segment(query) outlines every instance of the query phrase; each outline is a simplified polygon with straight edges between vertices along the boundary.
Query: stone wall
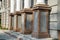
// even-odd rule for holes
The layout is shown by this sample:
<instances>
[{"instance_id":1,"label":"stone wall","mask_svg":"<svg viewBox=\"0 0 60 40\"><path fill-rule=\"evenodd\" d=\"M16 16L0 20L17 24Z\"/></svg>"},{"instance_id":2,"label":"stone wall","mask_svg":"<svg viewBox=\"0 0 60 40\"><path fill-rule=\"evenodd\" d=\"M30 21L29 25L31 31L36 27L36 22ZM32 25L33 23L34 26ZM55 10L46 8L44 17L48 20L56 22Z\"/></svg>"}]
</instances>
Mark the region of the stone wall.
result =
<instances>
[{"instance_id":1,"label":"stone wall","mask_svg":"<svg viewBox=\"0 0 60 40\"><path fill-rule=\"evenodd\" d=\"M9 23L8 19L9 21L9 15L10 11L9 13L9 6L10 8L9 4L10 6L9 2L10 4L9 0L2 0L2 9L1 20L1 24L2 28L8 28Z\"/></svg>"},{"instance_id":2,"label":"stone wall","mask_svg":"<svg viewBox=\"0 0 60 40\"><path fill-rule=\"evenodd\" d=\"M50 34L52 38L58 38L58 31L57 33L58 27L58 23L59 25L58 20L58 3L59 5L58 1L60 0L48 0L48 4L52 9L50 15Z\"/></svg>"}]
</instances>

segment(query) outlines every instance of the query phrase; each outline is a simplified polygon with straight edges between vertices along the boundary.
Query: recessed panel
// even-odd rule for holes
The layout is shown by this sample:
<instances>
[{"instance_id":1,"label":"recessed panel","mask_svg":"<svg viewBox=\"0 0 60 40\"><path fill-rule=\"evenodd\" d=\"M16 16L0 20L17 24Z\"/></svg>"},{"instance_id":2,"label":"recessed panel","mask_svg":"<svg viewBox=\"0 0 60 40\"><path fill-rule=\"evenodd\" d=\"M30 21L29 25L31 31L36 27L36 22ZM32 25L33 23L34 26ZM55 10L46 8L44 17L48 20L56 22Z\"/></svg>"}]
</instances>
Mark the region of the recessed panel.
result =
<instances>
[{"instance_id":1,"label":"recessed panel","mask_svg":"<svg viewBox=\"0 0 60 40\"><path fill-rule=\"evenodd\" d=\"M32 25L32 14L26 14L26 28L27 30L31 29Z\"/></svg>"},{"instance_id":2,"label":"recessed panel","mask_svg":"<svg viewBox=\"0 0 60 40\"><path fill-rule=\"evenodd\" d=\"M18 28L21 29L22 25L22 16L20 15L18 15Z\"/></svg>"},{"instance_id":3,"label":"recessed panel","mask_svg":"<svg viewBox=\"0 0 60 40\"><path fill-rule=\"evenodd\" d=\"M13 15L11 21L12 19L12 27L14 27L14 17Z\"/></svg>"},{"instance_id":4,"label":"recessed panel","mask_svg":"<svg viewBox=\"0 0 60 40\"><path fill-rule=\"evenodd\" d=\"M38 12L34 12L34 27L33 31L36 32L38 31L38 15L39 13Z\"/></svg>"},{"instance_id":5,"label":"recessed panel","mask_svg":"<svg viewBox=\"0 0 60 40\"><path fill-rule=\"evenodd\" d=\"M24 26L25 14L22 14L22 32L24 32L24 27L26 26Z\"/></svg>"},{"instance_id":6,"label":"recessed panel","mask_svg":"<svg viewBox=\"0 0 60 40\"><path fill-rule=\"evenodd\" d=\"M47 12L40 12L40 31L43 32L47 32Z\"/></svg>"}]
</instances>

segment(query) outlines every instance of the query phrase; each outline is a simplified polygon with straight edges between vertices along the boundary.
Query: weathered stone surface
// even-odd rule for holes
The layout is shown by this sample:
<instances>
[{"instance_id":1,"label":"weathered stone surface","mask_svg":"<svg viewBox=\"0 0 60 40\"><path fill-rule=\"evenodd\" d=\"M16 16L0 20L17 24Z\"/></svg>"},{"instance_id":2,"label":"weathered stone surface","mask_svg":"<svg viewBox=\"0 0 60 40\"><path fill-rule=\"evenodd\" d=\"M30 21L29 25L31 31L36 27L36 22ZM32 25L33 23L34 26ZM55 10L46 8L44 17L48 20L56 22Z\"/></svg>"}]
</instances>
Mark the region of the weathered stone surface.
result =
<instances>
[{"instance_id":1,"label":"weathered stone surface","mask_svg":"<svg viewBox=\"0 0 60 40\"><path fill-rule=\"evenodd\" d=\"M2 18L1 16L2 21L1 19L2 24L1 22L3 28L3 24L5 28L8 28L9 25L7 24L9 23L8 20L9 15L9 11L10 3L9 5L10 0L2 0L2 5L1 10L2 10L1 14Z\"/></svg>"},{"instance_id":2,"label":"weathered stone surface","mask_svg":"<svg viewBox=\"0 0 60 40\"><path fill-rule=\"evenodd\" d=\"M51 13L57 13L58 11L58 6L54 6L50 8L53 8L51 9Z\"/></svg>"},{"instance_id":3,"label":"weathered stone surface","mask_svg":"<svg viewBox=\"0 0 60 40\"><path fill-rule=\"evenodd\" d=\"M57 25L57 30L60 30L60 20Z\"/></svg>"},{"instance_id":4,"label":"weathered stone surface","mask_svg":"<svg viewBox=\"0 0 60 40\"><path fill-rule=\"evenodd\" d=\"M0 30L0 40L15 40L17 39L5 33L5 31L7 32L7 30L2 30Z\"/></svg>"},{"instance_id":5,"label":"weathered stone surface","mask_svg":"<svg viewBox=\"0 0 60 40\"><path fill-rule=\"evenodd\" d=\"M58 13L57 16L58 21L60 22L60 13Z\"/></svg>"},{"instance_id":6,"label":"weathered stone surface","mask_svg":"<svg viewBox=\"0 0 60 40\"><path fill-rule=\"evenodd\" d=\"M9 26L9 11L7 11L6 17L5 21L6 19L6 28L10 27Z\"/></svg>"},{"instance_id":7,"label":"weathered stone surface","mask_svg":"<svg viewBox=\"0 0 60 40\"><path fill-rule=\"evenodd\" d=\"M14 27L14 15L12 18L12 27Z\"/></svg>"},{"instance_id":8,"label":"weathered stone surface","mask_svg":"<svg viewBox=\"0 0 60 40\"><path fill-rule=\"evenodd\" d=\"M60 13L60 0L58 0L58 13Z\"/></svg>"},{"instance_id":9,"label":"weathered stone surface","mask_svg":"<svg viewBox=\"0 0 60 40\"><path fill-rule=\"evenodd\" d=\"M48 0L48 5L50 6L58 4L58 0Z\"/></svg>"},{"instance_id":10,"label":"weathered stone surface","mask_svg":"<svg viewBox=\"0 0 60 40\"><path fill-rule=\"evenodd\" d=\"M58 30L60 30L60 11L57 15L58 22L57 27Z\"/></svg>"},{"instance_id":11,"label":"weathered stone surface","mask_svg":"<svg viewBox=\"0 0 60 40\"><path fill-rule=\"evenodd\" d=\"M14 17L14 26L16 26L16 14Z\"/></svg>"},{"instance_id":12,"label":"weathered stone surface","mask_svg":"<svg viewBox=\"0 0 60 40\"><path fill-rule=\"evenodd\" d=\"M51 38L58 38L58 34L57 30L50 30L50 34Z\"/></svg>"},{"instance_id":13,"label":"weathered stone surface","mask_svg":"<svg viewBox=\"0 0 60 40\"><path fill-rule=\"evenodd\" d=\"M52 40L54 38L43 38L37 39L39 38L34 38L30 35L32 34L24 35L26 34L20 34L20 32L15 32L13 31L9 32L11 31L7 31L7 33L11 33L9 34L13 35L17 37L17 40L21 39L24 40Z\"/></svg>"},{"instance_id":14,"label":"weathered stone surface","mask_svg":"<svg viewBox=\"0 0 60 40\"><path fill-rule=\"evenodd\" d=\"M50 22L50 29L52 29L57 30L57 24L59 23L55 22Z\"/></svg>"},{"instance_id":15,"label":"weathered stone surface","mask_svg":"<svg viewBox=\"0 0 60 40\"><path fill-rule=\"evenodd\" d=\"M50 21L58 21L57 18L57 14L54 14L50 15Z\"/></svg>"},{"instance_id":16,"label":"weathered stone surface","mask_svg":"<svg viewBox=\"0 0 60 40\"><path fill-rule=\"evenodd\" d=\"M22 16L20 14L18 17L18 28L20 29L22 26Z\"/></svg>"}]
</instances>

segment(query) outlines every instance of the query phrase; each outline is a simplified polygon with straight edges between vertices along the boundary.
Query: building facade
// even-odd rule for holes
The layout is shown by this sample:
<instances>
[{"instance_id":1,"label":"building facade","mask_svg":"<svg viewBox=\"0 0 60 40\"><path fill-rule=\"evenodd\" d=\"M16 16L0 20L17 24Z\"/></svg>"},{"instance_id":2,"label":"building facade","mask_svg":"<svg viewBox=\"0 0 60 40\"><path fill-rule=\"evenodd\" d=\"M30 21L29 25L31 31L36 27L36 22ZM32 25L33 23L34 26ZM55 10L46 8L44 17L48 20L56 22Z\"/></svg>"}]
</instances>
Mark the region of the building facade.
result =
<instances>
[{"instance_id":1,"label":"building facade","mask_svg":"<svg viewBox=\"0 0 60 40\"><path fill-rule=\"evenodd\" d=\"M2 4L2 0L0 0L0 25L1 27L1 9L2 5L1 4Z\"/></svg>"},{"instance_id":2,"label":"building facade","mask_svg":"<svg viewBox=\"0 0 60 40\"><path fill-rule=\"evenodd\" d=\"M18 31L23 33L25 33L23 32L24 31L24 26L28 28L25 29L26 31L25 31L26 33L31 33L33 29L32 28L29 28L30 26L33 27L32 23L34 23L32 21L34 18L33 18L31 9L34 7L34 5L42 4L42 5L45 4L45 5L49 5L52 8L49 16L49 26L48 26L48 32L49 32L50 38L53 38L53 39L59 39L60 36L60 10L59 9L60 9L60 4L59 3L60 3L60 1L59 0L2 0L1 2L2 2L2 7L1 7L2 9L1 9L1 26L2 26L2 28L8 28L10 30ZM46 18L42 19L44 25L44 21L43 21ZM35 22L36 24L35 26L37 25L37 22ZM28 29L29 28L29 30L28 31L26 29ZM34 15L37 16L38 14ZM26 20L23 19L26 18ZM40 30L43 30L44 28ZM35 32L37 29L35 29ZM29 22L27 20L29 20ZM23 31L21 31L23 29ZM36 18L35 21L36 21ZM46 24L46 23L45 23ZM29 26L29 27L28 27ZM46 28L46 27L45 27ZM32 29L32 30L31 30ZM28 32L29 31L29 32Z\"/></svg>"},{"instance_id":3,"label":"building facade","mask_svg":"<svg viewBox=\"0 0 60 40\"><path fill-rule=\"evenodd\" d=\"M1 18L2 22L1 20L1 25L4 29L5 27L8 28L8 23L10 22L8 22L10 10L10 3L9 5L10 1L6 0L2 0L2 4L0 5L2 5L1 10Z\"/></svg>"}]
</instances>

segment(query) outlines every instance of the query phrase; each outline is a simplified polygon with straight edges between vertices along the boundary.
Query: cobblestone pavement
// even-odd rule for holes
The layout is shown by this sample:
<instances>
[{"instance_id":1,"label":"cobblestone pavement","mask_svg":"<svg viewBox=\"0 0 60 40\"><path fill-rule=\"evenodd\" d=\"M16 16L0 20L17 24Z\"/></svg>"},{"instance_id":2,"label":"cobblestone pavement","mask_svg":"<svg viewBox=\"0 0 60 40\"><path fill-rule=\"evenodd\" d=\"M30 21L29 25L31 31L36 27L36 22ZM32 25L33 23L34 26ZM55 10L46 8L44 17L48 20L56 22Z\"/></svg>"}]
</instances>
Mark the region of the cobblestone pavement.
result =
<instances>
[{"instance_id":1,"label":"cobblestone pavement","mask_svg":"<svg viewBox=\"0 0 60 40\"><path fill-rule=\"evenodd\" d=\"M13 37L3 32L5 31L1 30L0 31L0 40L15 40L17 39Z\"/></svg>"}]
</instances>

